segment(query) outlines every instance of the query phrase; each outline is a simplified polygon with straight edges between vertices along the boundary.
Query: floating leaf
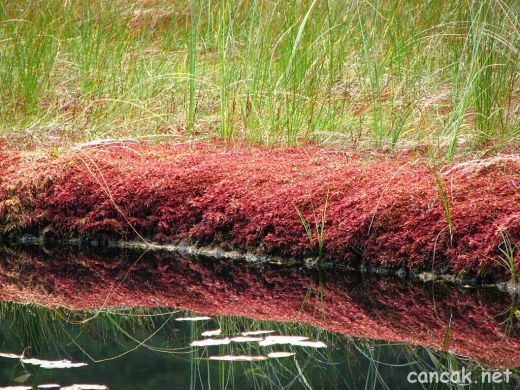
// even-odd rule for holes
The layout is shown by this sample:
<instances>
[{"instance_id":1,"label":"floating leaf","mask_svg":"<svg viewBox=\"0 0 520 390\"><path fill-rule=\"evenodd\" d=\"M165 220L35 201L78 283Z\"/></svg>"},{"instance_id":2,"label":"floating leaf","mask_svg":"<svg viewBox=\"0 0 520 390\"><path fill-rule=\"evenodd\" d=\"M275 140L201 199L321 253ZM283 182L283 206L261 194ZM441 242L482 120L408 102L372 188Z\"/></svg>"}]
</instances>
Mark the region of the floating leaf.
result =
<instances>
[{"instance_id":1,"label":"floating leaf","mask_svg":"<svg viewBox=\"0 0 520 390\"><path fill-rule=\"evenodd\" d=\"M211 320L211 317L203 316L199 316L201 317L186 317L176 318L176 321L196 321Z\"/></svg>"},{"instance_id":2,"label":"floating leaf","mask_svg":"<svg viewBox=\"0 0 520 390\"><path fill-rule=\"evenodd\" d=\"M0 353L0 357L12 358L16 358L19 359L24 357L21 355L19 355L11 353Z\"/></svg>"},{"instance_id":3,"label":"floating leaf","mask_svg":"<svg viewBox=\"0 0 520 390\"><path fill-rule=\"evenodd\" d=\"M292 344L299 341L307 340L309 338L302 336L267 336L264 340L259 343L259 345L264 346L274 345L279 344Z\"/></svg>"},{"instance_id":4,"label":"floating leaf","mask_svg":"<svg viewBox=\"0 0 520 390\"><path fill-rule=\"evenodd\" d=\"M298 346L306 347L319 348L324 348L328 346L324 343L320 341L294 341L296 342L292 342L291 345Z\"/></svg>"},{"instance_id":5,"label":"floating leaf","mask_svg":"<svg viewBox=\"0 0 520 390\"><path fill-rule=\"evenodd\" d=\"M274 331L272 330L257 330L255 331L250 331L242 332L241 335L244 336L250 336L261 335L265 334L274 333Z\"/></svg>"},{"instance_id":6,"label":"floating leaf","mask_svg":"<svg viewBox=\"0 0 520 390\"><path fill-rule=\"evenodd\" d=\"M226 345L230 343L232 341L228 338L219 339L215 339L207 338L209 339L197 340L193 341L190 346L209 346L222 345Z\"/></svg>"},{"instance_id":7,"label":"floating leaf","mask_svg":"<svg viewBox=\"0 0 520 390\"><path fill-rule=\"evenodd\" d=\"M43 360L34 358L22 358L21 361L26 364L39 365L49 362L47 360Z\"/></svg>"},{"instance_id":8,"label":"floating leaf","mask_svg":"<svg viewBox=\"0 0 520 390\"><path fill-rule=\"evenodd\" d=\"M8 386L6 387L0 387L0 390L30 390L33 388L29 386Z\"/></svg>"},{"instance_id":9,"label":"floating leaf","mask_svg":"<svg viewBox=\"0 0 520 390\"><path fill-rule=\"evenodd\" d=\"M237 355L223 355L219 356L210 356L209 359L211 360L232 361L260 361L265 360L268 358L265 356L261 355L257 356Z\"/></svg>"},{"instance_id":10,"label":"floating leaf","mask_svg":"<svg viewBox=\"0 0 520 390\"><path fill-rule=\"evenodd\" d=\"M219 327L219 329L207 331L201 333L202 336L216 336L221 334L221 330Z\"/></svg>"},{"instance_id":11,"label":"floating leaf","mask_svg":"<svg viewBox=\"0 0 520 390\"><path fill-rule=\"evenodd\" d=\"M77 367L86 366L88 363L75 363L68 360L51 361L34 358L22 358L21 361L26 364L36 365L46 369L63 368L73 368Z\"/></svg>"},{"instance_id":12,"label":"floating leaf","mask_svg":"<svg viewBox=\"0 0 520 390\"><path fill-rule=\"evenodd\" d=\"M237 336L239 337L235 337L231 338L231 341L236 342L258 342L263 340L263 338L259 337L247 337Z\"/></svg>"},{"instance_id":13,"label":"floating leaf","mask_svg":"<svg viewBox=\"0 0 520 390\"><path fill-rule=\"evenodd\" d=\"M272 352L267 355L270 358L280 358L293 356L296 354L293 352L287 352L281 351L279 352Z\"/></svg>"},{"instance_id":14,"label":"floating leaf","mask_svg":"<svg viewBox=\"0 0 520 390\"><path fill-rule=\"evenodd\" d=\"M49 362L47 363L41 364L40 367L45 369L64 368L73 368L85 366L88 364L86 363L75 363L68 361L64 360L64 361Z\"/></svg>"}]
</instances>

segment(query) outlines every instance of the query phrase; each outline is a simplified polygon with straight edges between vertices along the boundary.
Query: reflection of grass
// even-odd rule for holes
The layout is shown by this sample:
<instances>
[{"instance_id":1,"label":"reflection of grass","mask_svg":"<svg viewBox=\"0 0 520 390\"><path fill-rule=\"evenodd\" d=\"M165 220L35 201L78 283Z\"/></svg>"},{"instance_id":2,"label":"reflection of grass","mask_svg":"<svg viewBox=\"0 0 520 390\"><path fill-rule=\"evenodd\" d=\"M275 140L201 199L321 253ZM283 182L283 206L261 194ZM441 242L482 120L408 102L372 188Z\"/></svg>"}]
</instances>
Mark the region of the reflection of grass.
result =
<instances>
[{"instance_id":1,"label":"reflection of grass","mask_svg":"<svg viewBox=\"0 0 520 390\"><path fill-rule=\"evenodd\" d=\"M101 346L104 356L98 356L98 371L111 358L110 362L116 361L143 340L147 341L138 349L172 356L185 362L185 370L177 373L190 383L190 388L218 388L222 389L243 388L246 382L249 388L261 389L272 388L352 388L363 387L377 389L392 388L388 378L399 378L405 382L407 372L424 370L431 371L456 370L463 366L472 370L477 376L483 368L478 363L449 353L450 327L446 333L444 348L441 352L408 345L353 338L337 335L306 324L254 320L238 317L216 317L211 321L182 323L173 321L172 312L177 317L192 316L189 312L164 309L104 309L94 319L91 312L56 311L39 306L2 303L0 307L0 319L10 321L2 330L3 341L9 340L9 348L18 345L34 356L39 355L43 357L60 351L70 357L73 353L78 360L89 361L75 346L99 355ZM280 335L303 335L326 343L329 348L317 349L285 345L262 347L255 343L232 343L226 346L203 348L186 348L192 340L201 338L201 332L220 327L225 336L237 335L246 330L273 330ZM252 363L234 362L215 362L207 360L209 356L221 354L252 355L265 354L273 350L296 352L295 356ZM124 365L134 369L133 364L142 364L141 355L135 355L136 361L124 360ZM80 321L83 317L92 319L87 322Z\"/></svg>"},{"instance_id":2,"label":"reflection of grass","mask_svg":"<svg viewBox=\"0 0 520 390\"><path fill-rule=\"evenodd\" d=\"M169 310L155 310L151 312L145 309L125 309L96 311L97 316L93 317L91 311L77 312L60 309L51 309L38 305L29 304L24 305L7 302L0 302L0 320L4 321L4 331L8 333L13 337L19 340L21 344L30 346L37 351L43 348L49 347L49 343L55 342L68 336L71 331L99 337L104 340L124 338L123 328L125 333L134 333L138 331L145 331L150 332L163 323L166 318L172 314ZM84 319L91 319L86 322L81 321ZM98 332L102 329L102 334Z\"/></svg>"},{"instance_id":3,"label":"reflection of grass","mask_svg":"<svg viewBox=\"0 0 520 390\"><path fill-rule=\"evenodd\" d=\"M497 319L503 318L503 321L499 323L504 327L504 335L509 336L517 337L519 335L515 333L515 324L520 318L520 311L518 308L518 295L511 295L511 304L495 317L499 318Z\"/></svg>"},{"instance_id":4,"label":"reflection of grass","mask_svg":"<svg viewBox=\"0 0 520 390\"><path fill-rule=\"evenodd\" d=\"M189 360L191 388L200 388L205 380L211 381L209 373L218 370L218 387L231 389L238 376L245 375L254 388L263 388L285 382L289 385L300 382L312 382L312 372L330 369L329 364L318 363L330 361L333 350L306 350L300 347L283 346L261 347L254 343L235 343L213 349L188 347L191 340L200 339L204 330L220 327L225 335L239 335L243 330L264 329L273 329L279 334L303 334L313 339L320 339L333 346L335 338L333 334L319 330L309 325L250 320L237 317L218 317L212 322L176 322L171 319L172 312L177 317L189 316L193 314L183 310L151 309L105 309L93 317L91 311L75 312L64 310L55 310L36 305L21 305L4 302L0 306L0 317L11 321L2 336L8 340L17 340L17 344L23 347L28 355L46 357L52 351L81 350L81 356L77 358L88 362L92 358L100 364L119 359L137 346L141 349L174 355L178 359ZM210 355L221 354L239 354L254 355L282 349L295 351L298 355L293 358L279 359L251 364L219 362L211 362L207 359ZM108 356L100 356L99 352L93 353L101 345L116 345L115 350L106 350ZM159 341L169 340L167 345L156 343ZM149 339L152 334L157 337ZM181 332L176 331L181 326ZM83 318L89 319L86 323Z\"/></svg>"}]
</instances>

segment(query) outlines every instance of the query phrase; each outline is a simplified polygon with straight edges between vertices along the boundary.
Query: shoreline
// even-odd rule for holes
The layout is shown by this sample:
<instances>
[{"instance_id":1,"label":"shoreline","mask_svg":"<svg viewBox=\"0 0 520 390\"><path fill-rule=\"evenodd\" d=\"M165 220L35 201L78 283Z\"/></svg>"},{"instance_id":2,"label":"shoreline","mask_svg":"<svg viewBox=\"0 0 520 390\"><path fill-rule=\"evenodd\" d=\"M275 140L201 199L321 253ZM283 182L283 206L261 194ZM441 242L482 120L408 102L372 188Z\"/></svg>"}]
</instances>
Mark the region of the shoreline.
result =
<instances>
[{"instance_id":1,"label":"shoreline","mask_svg":"<svg viewBox=\"0 0 520 390\"><path fill-rule=\"evenodd\" d=\"M138 241L165 244L189 242L201 247L220 248L224 251L283 259L320 258L322 263L333 263L355 268L384 268L430 270L441 275L449 274L462 279L478 278L483 284L507 282L513 273L504 266L507 259L518 268L520 239L520 192L515 185L520 182L520 159L495 158L458 164L433 172L423 156L377 157L371 161L336 150L313 148L230 147L219 143L184 145L134 143L105 145L67 151L60 154L51 151L3 153L0 163L0 233L6 241L17 235L31 234L57 238L83 237L89 239L99 237L117 241Z\"/></svg>"},{"instance_id":2,"label":"shoreline","mask_svg":"<svg viewBox=\"0 0 520 390\"><path fill-rule=\"evenodd\" d=\"M201 257L248 266L274 265L315 270L350 272L350 271L362 274L394 278L406 281L441 284L450 285L469 290L493 289L510 294L511 296L520 295L520 284L511 282L485 283L477 278L446 273L437 273L433 271L404 268L393 268L389 266L366 266L360 263L358 267L339 262L322 262L315 258L286 258L275 256L262 255L234 250L225 250L217 246L201 246L185 241L175 244L161 244L156 242L128 241L115 240L102 241L95 239L86 240L79 237L59 240L47 240L43 237L24 235L8 242L3 242L0 237L0 243L18 245L22 247L31 246L43 248L50 243L51 248L45 250L52 254L54 249L74 248L91 250L100 249L136 250L145 252L160 253L171 253L183 256Z\"/></svg>"}]
</instances>

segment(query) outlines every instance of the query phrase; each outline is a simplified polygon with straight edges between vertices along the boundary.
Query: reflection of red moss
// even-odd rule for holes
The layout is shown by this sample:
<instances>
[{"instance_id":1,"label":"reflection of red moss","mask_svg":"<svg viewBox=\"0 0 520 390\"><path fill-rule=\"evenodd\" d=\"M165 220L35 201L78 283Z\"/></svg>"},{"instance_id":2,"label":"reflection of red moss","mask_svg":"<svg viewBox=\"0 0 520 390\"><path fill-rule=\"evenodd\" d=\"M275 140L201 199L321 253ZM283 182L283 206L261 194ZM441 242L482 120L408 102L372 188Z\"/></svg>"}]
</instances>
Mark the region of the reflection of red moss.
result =
<instances>
[{"instance_id":1,"label":"reflection of red moss","mask_svg":"<svg viewBox=\"0 0 520 390\"><path fill-rule=\"evenodd\" d=\"M368 163L359 157L347 157L341 153L313 148L233 148L217 144L165 145L128 144L90 148L57 156L36 152L0 156L0 225L15 231L36 231L50 225L60 234L83 235L107 234L125 238L136 237L129 223L142 235L156 240L171 241L188 238L201 242L287 256L311 255L315 250L316 242L310 245L294 207L296 205L314 227L313 210L317 216L328 194L329 203L325 231L325 258L336 261L373 263L412 267L445 269L457 272L464 270L500 275L504 272L497 263L498 245L503 241L499 229L507 229L514 244L520 242L520 165L514 162L500 163L479 171L463 173L456 171L443 178L448 195L455 233L452 241L434 178L423 162L404 158L379 157Z\"/></svg>"},{"instance_id":2,"label":"reflection of red moss","mask_svg":"<svg viewBox=\"0 0 520 390\"><path fill-rule=\"evenodd\" d=\"M450 351L479 360L491 366L515 367L520 365L520 330L518 322L513 320L508 338L503 313L514 307L509 296L485 291L471 294L454 288L370 277L362 277L354 273L327 272L320 275L306 270L264 266L262 270L243 265L216 261L212 259L198 261L165 253L154 255L146 254L137 261L138 253L111 254L106 258L83 254L60 252L50 257L43 254L11 253L0 257L0 299L21 302L33 302L49 306L57 305L74 309L86 309L104 306L166 306L189 309L207 315L241 316L264 320L305 322L341 334L398 342L404 342L441 349L448 324L452 324ZM132 270L128 273L128 264L134 264Z\"/></svg>"}]
</instances>

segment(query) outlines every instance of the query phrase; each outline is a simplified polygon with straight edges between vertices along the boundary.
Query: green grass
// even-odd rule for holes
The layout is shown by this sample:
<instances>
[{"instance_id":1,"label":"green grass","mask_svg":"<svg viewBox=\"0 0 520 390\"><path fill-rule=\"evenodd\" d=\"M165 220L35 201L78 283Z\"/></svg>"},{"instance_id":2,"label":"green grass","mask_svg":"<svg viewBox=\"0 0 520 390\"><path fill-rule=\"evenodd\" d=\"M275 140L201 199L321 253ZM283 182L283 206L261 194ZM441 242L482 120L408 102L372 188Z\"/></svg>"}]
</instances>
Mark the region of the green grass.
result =
<instances>
[{"instance_id":1,"label":"green grass","mask_svg":"<svg viewBox=\"0 0 520 390\"><path fill-rule=\"evenodd\" d=\"M501 254L497 260L500 265L510 274L512 283L520 283L520 280L515 262L515 258L516 246L512 243L509 235L506 230L499 230L503 241L499 248Z\"/></svg>"},{"instance_id":2,"label":"green grass","mask_svg":"<svg viewBox=\"0 0 520 390\"><path fill-rule=\"evenodd\" d=\"M293 207L297 214L304 229L305 234L312 249L317 248L314 251L316 255L316 259L320 261L323 255L325 248L325 228L327 216L327 210L329 199L329 193L327 192L324 202L319 211L319 219L313 202L311 202L312 208L312 213L314 221L314 231L310 224L296 204L293 203Z\"/></svg>"},{"instance_id":3,"label":"green grass","mask_svg":"<svg viewBox=\"0 0 520 390\"><path fill-rule=\"evenodd\" d=\"M227 0L135 1L2 1L0 7L0 134L9 141L30 144L54 143L59 145L101 138L168 136L218 137L257 143L294 145L309 142L398 149L426 145L450 160L463 153L479 151L480 155L510 147L520 139L519 92L520 2L512 0L482 1L340 0L288 0L280 1L240 0L234 3Z\"/></svg>"}]
</instances>

